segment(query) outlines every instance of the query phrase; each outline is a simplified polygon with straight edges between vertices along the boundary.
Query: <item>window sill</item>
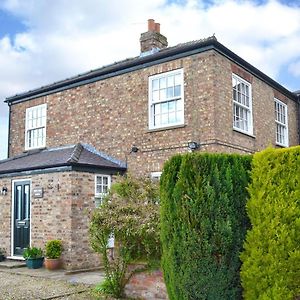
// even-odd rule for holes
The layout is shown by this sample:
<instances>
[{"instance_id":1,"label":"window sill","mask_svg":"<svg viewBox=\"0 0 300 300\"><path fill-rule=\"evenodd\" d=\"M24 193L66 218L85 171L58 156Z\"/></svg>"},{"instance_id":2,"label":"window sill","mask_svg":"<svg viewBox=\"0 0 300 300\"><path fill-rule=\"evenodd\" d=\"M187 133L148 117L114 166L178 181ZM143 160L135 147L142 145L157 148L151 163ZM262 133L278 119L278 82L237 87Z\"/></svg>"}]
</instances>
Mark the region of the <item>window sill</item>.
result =
<instances>
[{"instance_id":1,"label":"window sill","mask_svg":"<svg viewBox=\"0 0 300 300\"><path fill-rule=\"evenodd\" d=\"M24 153L28 153L38 151L43 150L47 148L46 146L40 146L42 147L30 148L24 148L26 149L22 152Z\"/></svg>"},{"instance_id":2,"label":"window sill","mask_svg":"<svg viewBox=\"0 0 300 300\"><path fill-rule=\"evenodd\" d=\"M257 137L255 135L245 132L235 128L233 128L233 131L247 136L252 138L254 139Z\"/></svg>"},{"instance_id":3,"label":"window sill","mask_svg":"<svg viewBox=\"0 0 300 300\"><path fill-rule=\"evenodd\" d=\"M284 145L279 143L276 143L276 146L282 148L288 148L289 146L288 145Z\"/></svg>"},{"instance_id":4,"label":"window sill","mask_svg":"<svg viewBox=\"0 0 300 300\"><path fill-rule=\"evenodd\" d=\"M148 133L162 131L175 129L180 128L186 127L186 124L181 124L179 125L175 125L163 127L150 129L147 130Z\"/></svg>"}]
</instances>

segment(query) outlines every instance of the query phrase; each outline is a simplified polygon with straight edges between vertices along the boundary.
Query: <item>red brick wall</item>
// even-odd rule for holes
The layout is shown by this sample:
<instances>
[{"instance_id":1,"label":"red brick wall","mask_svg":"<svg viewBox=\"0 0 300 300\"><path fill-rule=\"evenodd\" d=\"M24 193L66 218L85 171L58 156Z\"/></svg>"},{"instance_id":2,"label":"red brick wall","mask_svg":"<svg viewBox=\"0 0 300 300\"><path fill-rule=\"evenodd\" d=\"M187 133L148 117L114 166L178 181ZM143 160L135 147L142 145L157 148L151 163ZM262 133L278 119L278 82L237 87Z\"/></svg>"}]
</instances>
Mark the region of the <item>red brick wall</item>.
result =
<instances>
[{"instance_id":1,"label":"red brick wall","mask_svg":"<svg viewBox=\"0 0 300 300\"><path fill-rule=\"evenodd\" d=\"M94 253L89 244L88 228L92 210L95 208L94 197L94 180L95 174L91 173L71 171L73 172L62 172L42 174L29 176L0 179L0 186L6 185L9 193L5 196L0 195L0 217L2 221L0 228L0 247L5 248L7 255L11 254L11 209L12 198L11 194L12 180L17 179L31 179L31 246L40 247L44 249L46 242L51 239L62 239L64 248L63 255L64 268L69 269L83 269L97 267L100 265L100 256ZM44 191L43 198L34 198L32 192L35 187L42 187Z\"/></svg>"},{"instance_id":2,"label":"red brick wall","mask_svg":"<svg viewBox=\"0 0 300 300\"><path fill-rule=\"evenodd\" d=\"M126 284L125 292L128 297L136 298L140 299L151 300L168 299L166 288L163 278L163 274L159 269L154 271L148 271L134 274L127 285Z\"/></svg>"},{"instance_id":3,"label":"red brick wall","mask_svg":"<svg viewBox=\"0 0 300 300\"><path fill-rule=\"evenodd\" d=\"M275 145L274 90L265 83L219 54L211 50L206 52L139 70L129 73L35 99L12 106L10 152L12 156L24 151L24 139L25 109L42 103L47 103L47 147L84 142L91 144L98 149L124 161L128 161L128 170L139 175L161 170L165 160L176 153L187 152L187 142L193 140L199 142L203 145L201 151L252 152L262 149L270 145ZM166 130L148 131L148 80L149 76L179 68L184 68L184 84L185 122L184 126ZM232 130L232 71L252 82L254 133L253 137ZM296 105L292 100L285 98L289 111L289 129L290 145L298 144ZM141 150L135 154L129 154L132 145L136 145ZM278 98L278 90L275 94Z\"/></svg>"}]
</instances>

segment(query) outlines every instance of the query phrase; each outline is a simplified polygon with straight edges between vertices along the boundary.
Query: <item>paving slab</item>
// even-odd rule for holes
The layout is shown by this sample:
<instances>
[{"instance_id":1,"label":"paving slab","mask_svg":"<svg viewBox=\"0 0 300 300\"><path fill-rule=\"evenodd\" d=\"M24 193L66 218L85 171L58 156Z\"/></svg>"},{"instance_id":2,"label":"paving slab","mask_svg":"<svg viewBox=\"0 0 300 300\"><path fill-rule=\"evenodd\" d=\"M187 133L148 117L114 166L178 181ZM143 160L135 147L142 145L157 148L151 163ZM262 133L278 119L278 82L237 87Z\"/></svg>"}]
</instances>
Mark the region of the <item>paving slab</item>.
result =
<instances>
[{"instance_id":1,"label":"paving slab","mask_svg":"<svg viewBox=\"0 0 300 300\"><path fill-rule=\"evenodd\" d=\"M1 270L3 268L10 268L8 269L17 268L26 267L26 265L25 261L11 260L5 260L1 262L0 261L0 266Z\"/></svg>"},{"instance_id":2,"label":"paving slab","mask_svg":"<svg viewBox=\"0 0 300 300\"><path fill-rule=\"evenodd\" d=\"M75 284L80 283L87 285L95 285L103 281L105 276L103 271L98 271L84 272L72 274L68 273L66 274L65 270L52 270L50 271L44 268L34 269L30 269L22 267L15 267L13 268L4 268L0 269L0 271L4 273L8 273L18 275L24 275L32 277L50 279L55 280L59 280Z\"/></svg>"}]
</instances>

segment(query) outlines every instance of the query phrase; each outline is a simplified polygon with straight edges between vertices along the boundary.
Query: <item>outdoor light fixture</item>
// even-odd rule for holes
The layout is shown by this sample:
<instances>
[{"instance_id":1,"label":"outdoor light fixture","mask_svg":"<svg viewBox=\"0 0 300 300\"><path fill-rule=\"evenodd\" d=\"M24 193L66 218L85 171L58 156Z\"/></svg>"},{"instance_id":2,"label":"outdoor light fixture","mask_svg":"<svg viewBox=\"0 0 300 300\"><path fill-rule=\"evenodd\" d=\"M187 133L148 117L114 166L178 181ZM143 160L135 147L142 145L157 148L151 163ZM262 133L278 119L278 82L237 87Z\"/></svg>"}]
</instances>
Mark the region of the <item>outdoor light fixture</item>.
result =
<instances>
[{"instance_id":1,"label":"outdoor light fixture","mask_svg":"<svg viewBox=\"0 0 300 300\"><path fill-rule=\"evenodd\" d=\"M196 142L195 141L191 141L189 142L188 143L188 148L192 151L193 151L199 148L200 145Z\"/></svg>"},{"instance_id":2,"label":"outdoor light fixture","mask_svg":"<svg viewBox=\"0 0 300 300\"><path fill-rule=\"evenodd\" d=\"M132 146L130 153L137 153L139 150L140 149L136 146Z\"/></svg>"},{"instance_id":3,"label":"outdoor light fixture","mask_svg":"<svg viewBox=\"0 0 300 300\"><path fill-rule=\"evenodd\" d=\"M1 194L5 196L7 194L8 190L8 188L6 187L2 187Z\"/></svg>"}]
</instances>

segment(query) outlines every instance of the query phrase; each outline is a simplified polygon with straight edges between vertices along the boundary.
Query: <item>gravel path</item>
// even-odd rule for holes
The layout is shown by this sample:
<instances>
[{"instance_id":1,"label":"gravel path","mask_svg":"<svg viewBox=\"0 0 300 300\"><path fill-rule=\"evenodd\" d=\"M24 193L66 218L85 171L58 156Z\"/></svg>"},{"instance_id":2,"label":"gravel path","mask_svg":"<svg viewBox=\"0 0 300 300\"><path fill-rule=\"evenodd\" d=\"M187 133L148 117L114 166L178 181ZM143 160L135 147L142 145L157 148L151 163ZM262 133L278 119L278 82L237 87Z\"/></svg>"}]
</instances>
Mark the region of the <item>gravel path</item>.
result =
<instances>
[{"instance_id":1,"label":"gravel path","mask_svg":"<svg viewBox=\"0 0 300 300\"><path fill-rule=\"evenodd\" d=\"M20 300L24 299L29 300L46 300L55 299L62 300L60 299L69 300L92 300L96 299L90 294L91 287L86 285L80 284L72 284L62 281L50 279L38 278L33 277L25 275L13 274L5 272L0 270L0 300Z\"/></svg>"}]
</instances>

